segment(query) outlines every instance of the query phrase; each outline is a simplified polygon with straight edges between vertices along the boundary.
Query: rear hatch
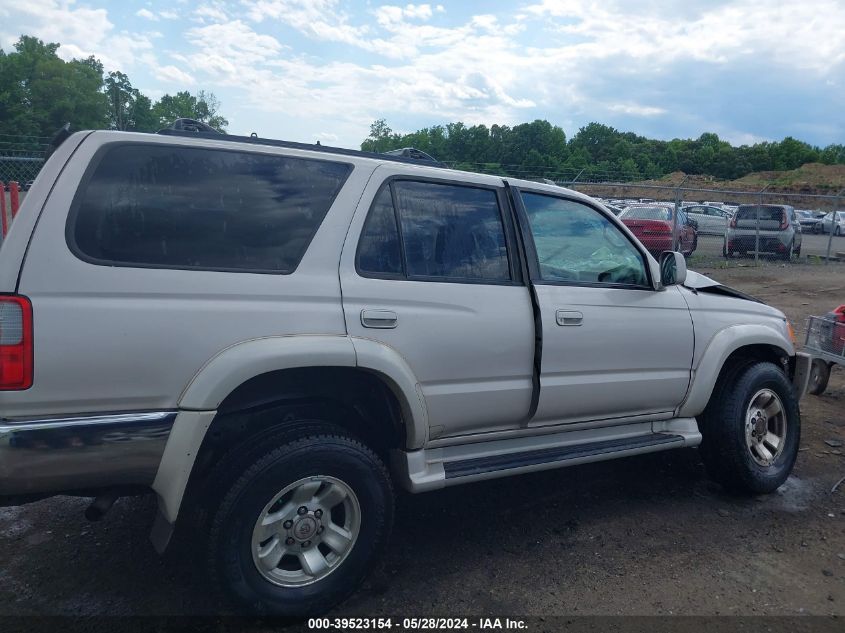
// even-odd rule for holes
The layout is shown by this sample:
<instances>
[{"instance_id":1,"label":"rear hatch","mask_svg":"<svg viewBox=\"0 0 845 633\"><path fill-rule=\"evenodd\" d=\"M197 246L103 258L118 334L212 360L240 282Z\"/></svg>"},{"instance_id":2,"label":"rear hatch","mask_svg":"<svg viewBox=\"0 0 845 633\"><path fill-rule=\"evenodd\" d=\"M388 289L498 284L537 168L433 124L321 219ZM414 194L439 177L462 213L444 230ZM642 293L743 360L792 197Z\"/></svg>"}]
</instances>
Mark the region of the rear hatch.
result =
<instances>
[{"instance_id":1,"label":"rear hatch","mask_svg":"<svg viewBox=\"0 0 845 633\"><path fill-rule=\"evenodd\" d=\"M776 205L741 205L738 209L731 224L735 228L741 230L752 230L756 231L759 223L759 231L780 232L787 228L786 217L786 211L784 207Z\"/></svg>"}]
</instances>

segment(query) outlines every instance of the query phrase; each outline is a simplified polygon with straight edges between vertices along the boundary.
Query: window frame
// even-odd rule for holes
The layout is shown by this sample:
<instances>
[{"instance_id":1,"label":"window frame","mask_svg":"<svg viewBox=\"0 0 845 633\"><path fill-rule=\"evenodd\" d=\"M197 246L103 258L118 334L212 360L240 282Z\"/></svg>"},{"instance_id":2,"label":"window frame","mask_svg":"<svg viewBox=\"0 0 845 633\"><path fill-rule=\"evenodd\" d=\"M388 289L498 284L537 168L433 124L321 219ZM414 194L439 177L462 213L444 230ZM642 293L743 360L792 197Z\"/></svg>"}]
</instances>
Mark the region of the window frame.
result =
<instances>
[{"instance_id":1,"label":"window frame","mask_svg":"<svg viewBox=\"0 0 845 633\"><path fill-rule=\"evenodd\" d=\"M517 238L511 206L503 186L461 181L444 178L399 174L395 174L385 178L380 184L370 204L358 235L355 254L355 271L361 278L401 281L443 283L454 283L474 285L525 286L522 271L520 251L517 245ZM397 196L393 185L398 182L428 183L492 191L495 195L504 237L510 280L494 280L408 274L408 265ZM376 201L387 186L390 190L398 236L403 273L399 274L391 273L377 273L361 270L359 260L364 229L374 209Z\"/></svg>"},{"instance_id":2,"label":"window frame","mask_svg":"<svg viewBox=\"0 0 845 633\"><path fill-rule=\"evenodd\" d=\"M648 257L643 248L618 226L620 222L611 214L603 209L601 205L572 196L562 195L555 192L512 186L517 217L526 254L525 254L529 277L532 284L554 286L625 289L655 291L654 279ZM609 282L600 282L569 280L549 280L543 279L539 269L539 258L534 240L530 222L523 200L523 194L539 195L580 204L598 213L618 229L622 237L627 240L640 255L648 282L644 285Z\"/></svg>"},{"instance_id":3,"label":"window frame","mask_svg":"<svg viewBox=\"0 0 845 633\"><path fill-rule=\"evenodd\" d=\"M127 268L206 272L223 272L286 276L295 273L308 252L311 244L325 221L338 198L347 185L356 165L353 162L299 156L273 152L265 152L235 148L208 147L177 143L156 143L146 142L116 141L104 144L96 150L82 176L74 194L65 223L65 241L71 253L79 260L94 265L112 268ZM347 171L343 181L331 200L325 214L314 230L295 266L289 270L263 269L204 266L184 266L135 262L124 262L93 257L84 252L76 242L75 230L83 198L96 171L110 151L125 146L137 147L199 150L213 152L222 152L285 159L326 162L345 166Z\"/></svg>"}]
</instances>

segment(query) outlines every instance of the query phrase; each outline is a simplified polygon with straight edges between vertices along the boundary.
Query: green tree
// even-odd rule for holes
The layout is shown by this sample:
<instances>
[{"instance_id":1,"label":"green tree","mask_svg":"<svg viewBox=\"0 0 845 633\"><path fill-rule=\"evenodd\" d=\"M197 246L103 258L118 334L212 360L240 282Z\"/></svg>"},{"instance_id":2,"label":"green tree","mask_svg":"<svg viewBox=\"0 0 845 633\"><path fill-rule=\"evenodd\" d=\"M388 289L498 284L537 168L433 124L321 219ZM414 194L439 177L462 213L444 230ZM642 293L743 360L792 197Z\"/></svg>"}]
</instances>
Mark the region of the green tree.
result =
<instances>
[{"instance_id":1,"label":"green tree","mask_svg":"<svg viewBox=\"0 0 845 633\"><path fill-rule=\"evenodd\" d=\"M213 93L200 90L195 96L184 90L173 95L165 94L152 108L152 114L159 129L168 126L177 118L190 118L205 123L215 129L224 132L229 121L219 113L220 102Z\"/></svg>"},{"instance_id":2,"label":"green tree","mask_svg":"<svg viewBox=\"0 0 845 633\"><path fill-rule=\"evenodd\" d=\"M108 101L108 108L109 128L117 130L125 130L147 132L158 131L158 122L152 111L151 100L132 86L128 76L123 73L115 71L108 73L104 83L104 91Z\"/></svg>"},{"instance_id":3,"label":"green tree","mask_svg":"<svg viewBox=\"0 0 845 633\"><path fill-rule=\"evenodd\" d=\"M102 65L94 58L66 62L57 56L58 44L44 42L32 36L22 36L14 46L14 51L7 54L0 50L0 133L18 135L49 136L67 122L71 122L75 129L94 129L108 127L108 103L103 91Z\"/></svg>"}]
</instances>

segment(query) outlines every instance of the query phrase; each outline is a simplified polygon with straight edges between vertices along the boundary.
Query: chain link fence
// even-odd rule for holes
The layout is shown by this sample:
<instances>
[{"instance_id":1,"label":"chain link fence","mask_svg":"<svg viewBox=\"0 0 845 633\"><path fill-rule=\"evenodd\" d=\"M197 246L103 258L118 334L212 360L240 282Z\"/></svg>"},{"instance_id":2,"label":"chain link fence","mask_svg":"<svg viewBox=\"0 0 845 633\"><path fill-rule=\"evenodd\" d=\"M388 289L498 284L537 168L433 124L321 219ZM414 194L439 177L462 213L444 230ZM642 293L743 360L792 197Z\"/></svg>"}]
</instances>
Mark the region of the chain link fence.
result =
<instances>
[{"instance_id":1,"label":"chain link fence","mask_svg":"<svg viewBox=\"0 0 845 633\"><path fill-rule=\"evenodd\" d=\"M845 261L845 189L837 195L822 195L810 193L785 193L767 190L741 191L684 186L684 181L677 184L646 184L631 182L638 175L601 170L597 167L561 170L534 166L520 166L480 163L455 163L448 166L459 169L536 180L568 187L604 201L655 255L665 250L678 250L687 255L692 265L719 266L766 266L775 263ZM0 181L4 184L7 215L11 208L8 182L18 182L23 196L45 161L49 138L0 134Z\"/></svg>"},{"instance_id":2,"label":"chain link fence","mask_svg":"<svg viewBox=\"0 0 845 633\"><path fill-rule=\"evenodd\" d=\"M10 182L18 182L22 189L26 189L26 184L34 180L43 165L50 138L27 136L16 136L0 134L0 181L6 185Z\"/></svg>"},{"instance_id":3,"label":"chain link fence","mask_svg":"<svg viewBox=\"0 0 845 633\"><path fill-rule=\"evenodd\" d=\"M845 214L843 192L838 195L803 194L763 191L737 191L666 185L554 181L559 184L602 200L634 233L655 256L665 250L677 250L687 255L692 265L719 266L765 266L778 263L845 261Z\"/></svg>"}]
</instances>

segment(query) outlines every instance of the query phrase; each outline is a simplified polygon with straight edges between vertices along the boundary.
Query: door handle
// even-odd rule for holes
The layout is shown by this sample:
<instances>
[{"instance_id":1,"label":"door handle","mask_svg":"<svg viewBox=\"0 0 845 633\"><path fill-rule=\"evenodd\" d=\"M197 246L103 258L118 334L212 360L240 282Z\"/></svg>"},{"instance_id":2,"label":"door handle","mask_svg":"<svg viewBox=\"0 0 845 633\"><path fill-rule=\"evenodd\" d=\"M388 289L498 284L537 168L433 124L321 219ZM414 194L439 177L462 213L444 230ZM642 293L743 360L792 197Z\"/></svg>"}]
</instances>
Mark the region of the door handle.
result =
<instances>
[{"instance_id":1,"label":"door handle","mask_svg":"<svg viewBox=\"0 0 845 633\"><path fill-rule=\"evenodd\" d=\"M556 313L556 321L559 326L578 326L582 325L583 319L583 314L579 311L558 310Z\"/></svg>"},{"instance_id":2,"label":"door handle","mask_svg":"<svg viewBox=\"0 0 845 633\"><path fill-rule=\"evenodd\" d=\"M395 312L387 310L380 310L364 309L361 313L361 322L362 326L367 328L388 329L396 328L398 321L398 317Z\"/></svg>"}]
</instances>

